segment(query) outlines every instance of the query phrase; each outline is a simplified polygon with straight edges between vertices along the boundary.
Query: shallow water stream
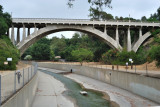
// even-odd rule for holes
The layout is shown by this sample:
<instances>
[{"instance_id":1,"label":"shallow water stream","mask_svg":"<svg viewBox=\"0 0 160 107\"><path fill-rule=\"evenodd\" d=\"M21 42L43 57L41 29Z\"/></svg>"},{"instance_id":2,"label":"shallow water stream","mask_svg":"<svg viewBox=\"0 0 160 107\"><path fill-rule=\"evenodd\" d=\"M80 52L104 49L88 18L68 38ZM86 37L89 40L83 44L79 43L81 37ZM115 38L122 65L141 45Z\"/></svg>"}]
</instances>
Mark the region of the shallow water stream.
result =
<instances>
[{"instance_id":1,"label":"shallow water stream","mask_svg":"<svg viewBox=\"0 0 160 107\"><path fill-rule=\"evenodd\" d=\"M66 95L71 97L75 99L76 103L79 107L111 107L110 104L110 102L103 98L101 97L103 97L103 93L95 91L84 89L82 88L80 84L68 78L67 78L60 74L58 74L44 70L39 70L41 71L52 76L63 83L68 90L69 91L67 91L63 94L67 94ZM79 92L83 90L86 91L87 91L88 95L86 96L81 95Z\"/></svg>"}]
</instances>

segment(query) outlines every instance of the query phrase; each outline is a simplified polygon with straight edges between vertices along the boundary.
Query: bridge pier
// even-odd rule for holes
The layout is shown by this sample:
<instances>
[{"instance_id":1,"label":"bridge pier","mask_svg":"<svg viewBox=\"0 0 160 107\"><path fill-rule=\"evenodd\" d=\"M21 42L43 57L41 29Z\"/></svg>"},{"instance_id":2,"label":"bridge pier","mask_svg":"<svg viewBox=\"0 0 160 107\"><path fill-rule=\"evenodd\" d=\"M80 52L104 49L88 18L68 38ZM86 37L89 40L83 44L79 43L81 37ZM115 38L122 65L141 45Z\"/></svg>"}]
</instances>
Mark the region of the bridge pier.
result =
<instances>
[{"instance_id":1,"label":"bridge pier","mask_svg":"<svg viewBox=\"0 0 160 107\"><path fill-rule=\"evenodd\" d=\"M116 40L118 46L119 44L119 36L118 25L116 28Z\"/></svg>"},{"instance_id":2,"label":"bridge pier","mask_svg":"<svg viewBox=\"0 0 160 107\"><path fill-rule=\"evenodd\" d=\"M18 26L17 31L17 45L20 41L20 28Z\"/></svg>"},{"instance_id":3,"label":"bridge pier","mask_svg":"<svg viewBox=\"0 0 160 107\"><path fill-rule=\"evenodd\" d=\"M104 31L104 33L107 34L107 29L105 24Z\"/></svg>"},{"instance_id":4,"label":"bridge pier","mask_svg":"<svg viewBox=\"0 0 160 107\"><path fill-rule=\"evenodd\" d=\"M26 29L24 23L23 26L23 33L22 40L24 41L26 37Z\"/></svg>"},{"instance_id":5,"label":"bridge pier","mask_svg":"<svg viewBox=\"0 0 160 107\"><path fill-rule=\"evenodd\" d=\"M131 36L130 31L130 27L128 27L128 31L127 40L127 50L129 53L132 49L131 48Z\"/></svg>"},{"instance_id":6,"label":"bridge pier","mask_svg":"<svg viewBox=\"0 0 160 107\"><path fill-rule=\"evenodd\" d=\"M140 27L139 30L139 38L143 37L142 36L142 27Z\"/></svg>"},{"instance_id":7,"label":"bridge pier","mask_svg":"<svg viewBox=\"0 0 160 107\"><path fill-rule=\"evenodd\" d=\"M13 44L14 45L15 45L15 41L14 34L14 25L12 25L11 36L11 40Z\"/></svg>"}]
</instances>

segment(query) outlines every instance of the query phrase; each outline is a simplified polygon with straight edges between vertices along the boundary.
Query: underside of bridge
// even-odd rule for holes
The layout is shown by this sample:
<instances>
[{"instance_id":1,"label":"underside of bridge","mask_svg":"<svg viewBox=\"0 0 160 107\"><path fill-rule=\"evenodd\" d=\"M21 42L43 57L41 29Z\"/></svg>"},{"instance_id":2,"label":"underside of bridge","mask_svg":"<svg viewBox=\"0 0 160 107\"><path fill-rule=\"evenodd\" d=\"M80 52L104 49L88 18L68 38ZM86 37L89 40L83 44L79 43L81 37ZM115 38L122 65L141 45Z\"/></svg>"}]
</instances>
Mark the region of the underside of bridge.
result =
<instances>
[{"instance_id":1,"label":"underside of bridge","mask_svg":"<svg viewBox=\"0 0 160 107\"><path fill-rule=\"evenodd\" d=\"M38 40L52 33L63 31L79 31L85 33L87 33L89 35L95 36L97 37L106 43L111 47L120 51L124 48L128 49L126 50L128 51L132 51L132 50L136 52L141 45L145 40L151 36L150 30L154 27L150 24L145 24L143 25L139 23L127 22L120 22L122 23L115 22L111 23L107 22L96 21L98 22L88 21L78 21L72 22L72 23L65 20L66 21L52 21L41 23L44 21L42 20L41 19L42 22L36 22L36 20L31 20L29 19L28 21L20 20L22 21L17 21L18 19L13 20L13 21L11 33L11 39L14 45L16 45L20 51L21 56L22 55L28 47L34 43ZM131 39L131 31L133 30L138 32L134 35L134 40ZM23 28L22 40L20 42L20 28ZM15 28L17 28L17 38L15 41L15 34L14 36ZM33 28L35 29L33 33L31 35L30 33L30 29ZM154 25L155 28L159 28L160 24L156 25ZM122 41L123 44L120 44L120 41ZM27 32L27 36L26 34L26 30L28 30ZM123 36L123 37L120 36L124 35Z\"/></svg>"}]
</instances>

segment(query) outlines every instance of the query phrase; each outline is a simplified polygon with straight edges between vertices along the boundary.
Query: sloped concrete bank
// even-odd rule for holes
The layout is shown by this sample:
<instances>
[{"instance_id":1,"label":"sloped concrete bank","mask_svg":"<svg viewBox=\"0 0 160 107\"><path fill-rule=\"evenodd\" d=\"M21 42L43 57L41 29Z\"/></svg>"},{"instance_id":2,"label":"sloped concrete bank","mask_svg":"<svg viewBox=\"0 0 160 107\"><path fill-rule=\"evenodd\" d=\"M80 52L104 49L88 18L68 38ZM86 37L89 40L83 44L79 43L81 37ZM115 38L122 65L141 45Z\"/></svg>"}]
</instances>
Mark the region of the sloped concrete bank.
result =
<instances>
[{"instance_id":1,"label":"sloped concrete bank","mask_svg":"<svg viewBox=\"0 0 160 107\"><path fill-rule=\"evenodd\" d=\"M36 73L34 77L21 89L14 95L1 106L2 107L31 107L31 105L35 96L36 90L37 90L38 80L38 73Z\"/></svg>"},{"instance_id":2,"label":"sloped concrete bank","mask_svg":"<svg viewBox=\"0 0 160 107\"><path fill-rule=\"evenodd\" d=\"M71 65L59 64L49 63L42 62L38 63L39 67L49 68L54 69L60 70L71 71L71 68L74 73L90 77L94 79L96 79L121 88L129 91L136 94L151 100L155 102L160 103L160 79L158 78L149 77L141 75L133 74L135 73L122 72L109 70L97 68L87 67L88 66Z\"/></svg>"}]
</instances>

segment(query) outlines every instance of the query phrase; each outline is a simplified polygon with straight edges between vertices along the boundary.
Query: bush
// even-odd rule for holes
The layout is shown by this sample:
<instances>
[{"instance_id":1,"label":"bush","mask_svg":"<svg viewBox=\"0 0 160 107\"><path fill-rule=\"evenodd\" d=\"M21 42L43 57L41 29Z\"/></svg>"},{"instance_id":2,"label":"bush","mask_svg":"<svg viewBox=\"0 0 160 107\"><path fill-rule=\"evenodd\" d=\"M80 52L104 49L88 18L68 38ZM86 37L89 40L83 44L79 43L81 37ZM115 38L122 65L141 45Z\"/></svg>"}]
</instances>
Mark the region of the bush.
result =
<instances>
[{"instance_id":1,"label":"bush","mask_svg":"<svg viewBox=\"0 0 160 107\"><path fill-rule=\"evenodd\" d=\"M129 60L130 57L134 62L132 63L136 64L140 64L144 59L141 58L141 55L136 54L134 51L128 52L125 50L124 50L121 52L119 52L115 50L109 50L109 51L103 54L102 56L102 60L104 63L111 64L125 65L127 61L128 62L130 63Z\"/></svg>"},{"instance_id":2,"label":"bush","mask_svg":"<svg viewBox=\"0 0 160 107\"><path fill-rule=\"evenodd\" d=\"M31 60L32 58L32 56L30 55L26 55L24 59L25 60Z\"/></svg>"},{"instance_id":3,"label":"bush","mask_svg":"<svg viewBox=\"0 0 160 107\"><path fill-rule=\"evenodd\" d=\"M155 46L153 47L152 48L149 52L149 54L147 59L150 63L151 62L154 60L158 61L157 62L156 66L157 64L157 67L160 67L160 46Z\"/></svg>"},{"instance_id":4,"label":"bush","mask_svg":"<svg viewBox=\"0 0 160 107\"><path fill-rule=\"evenodd\" d=\"M18 62L20 56L18 48L17 50L15 46L14 47L10 40L7 36L1 36L0 43L0 70L5 70L3 69L10 70L15 70L16 69L16 65ZM7 61L7 58L12 58L12 62L8 62L10 63L8 65L4 65L4 62Z\"/></svg>"},{"instance_id":5,"label":"bush","mask_svg":"<svg viewBox=\"0 0 160 107\"><path fill-rule=\"evenodd\" d=\"M102 55L102 61L105 63L109 64L113 64L113 63L116 59L118 55L118 51L116 50L109 50L109 51L103 54Z\"/></svg>"},{"instance_id":6,"label":"bush","mask_svg":"<svg viewBox=\"0 0 160 107\"><path fill-rule=\"evenodd\" d=\"M81 48L77 50L73 50L71 53L74 59L80 62L82 66L83 61L88 61L86 62L91 61L92 61L94 56L92 52L89 50L82 48Z\"/></svg>"}]
</instances>

